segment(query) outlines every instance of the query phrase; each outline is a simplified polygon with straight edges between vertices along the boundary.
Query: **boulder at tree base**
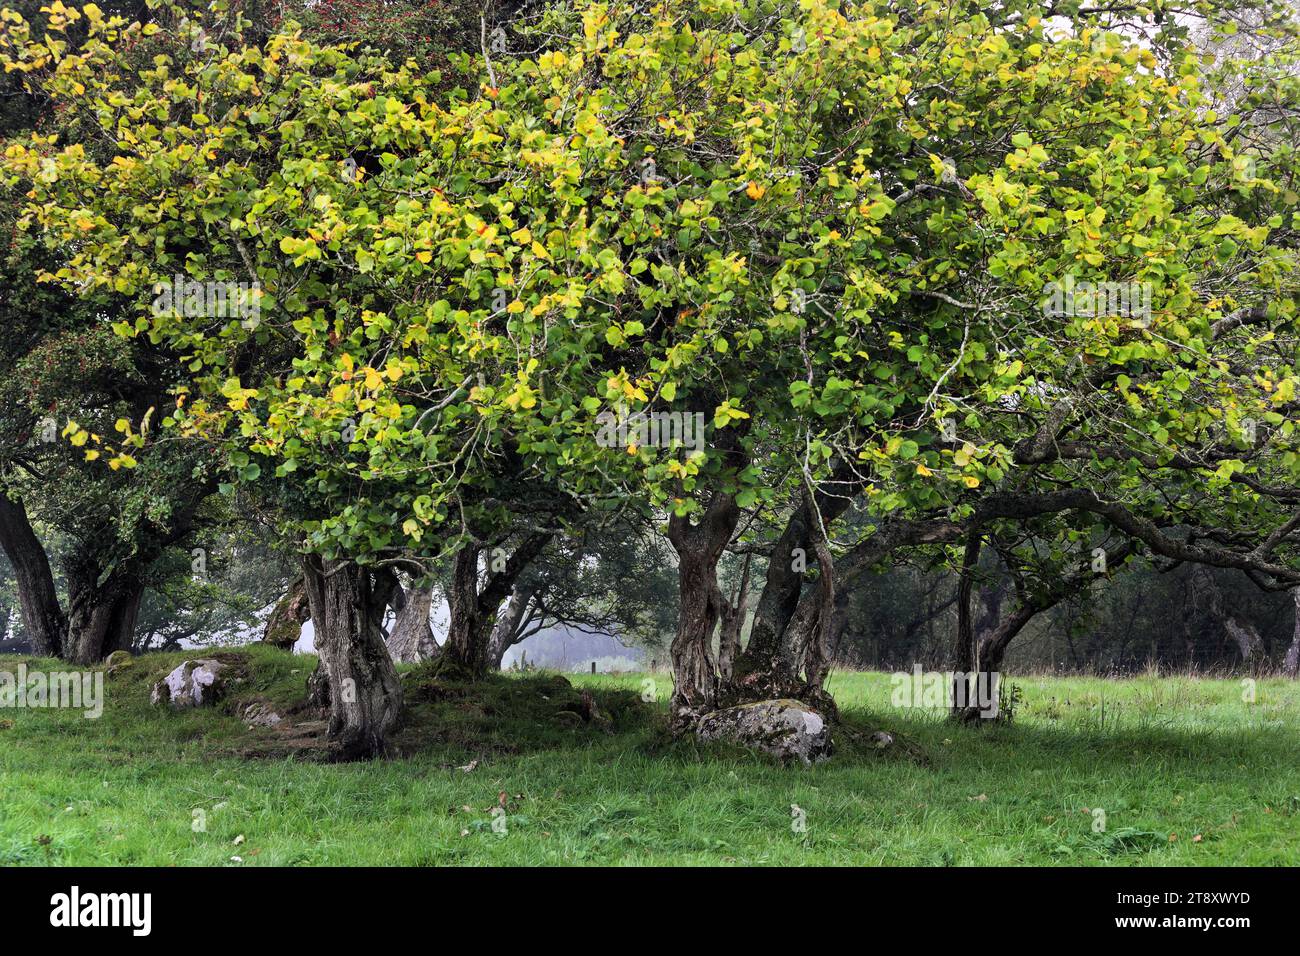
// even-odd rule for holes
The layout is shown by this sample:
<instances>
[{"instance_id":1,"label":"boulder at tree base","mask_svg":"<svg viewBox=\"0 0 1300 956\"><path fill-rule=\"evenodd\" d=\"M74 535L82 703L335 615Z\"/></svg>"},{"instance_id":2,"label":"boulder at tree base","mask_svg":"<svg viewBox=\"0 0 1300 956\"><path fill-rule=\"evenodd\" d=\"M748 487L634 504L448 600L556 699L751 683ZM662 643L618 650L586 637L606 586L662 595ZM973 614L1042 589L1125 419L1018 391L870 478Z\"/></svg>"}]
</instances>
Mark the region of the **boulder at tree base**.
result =
<instances>
[{"instance_id":1,"label":"boulder at tree base","mask_svg":"<svg viewBox=\"0 0 1300 956\"><path fill-rule=\"evenodd\" d=\"M828 758L832 752L832 742L828 725L821 714L799 701L791 699L776 699L730 707L705 714L698 723L696 733L701 739L727 741L762 751L787 761L797 759L806 765Z\"/></svg>"}]
</instances>

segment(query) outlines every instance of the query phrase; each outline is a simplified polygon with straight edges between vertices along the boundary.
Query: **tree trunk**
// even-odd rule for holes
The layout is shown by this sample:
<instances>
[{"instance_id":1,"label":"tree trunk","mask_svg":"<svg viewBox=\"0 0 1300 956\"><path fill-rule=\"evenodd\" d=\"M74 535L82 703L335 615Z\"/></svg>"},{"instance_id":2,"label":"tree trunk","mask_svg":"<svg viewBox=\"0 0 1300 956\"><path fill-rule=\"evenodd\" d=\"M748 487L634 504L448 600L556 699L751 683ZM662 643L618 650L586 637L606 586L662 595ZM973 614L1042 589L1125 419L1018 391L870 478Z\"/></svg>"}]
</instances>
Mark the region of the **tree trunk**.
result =
<instances>
[{"instance_id":1,"label":"tree trunk","mask_svg":"<svg viewBox=\"0 0 1300 956\"><path fill-rule=\"evenodd\" d=\"M519 642L526 627L532 616L532 605L533 589L528 586L518 586L512 593L504 612L499 617L489 638L488 663L492 670L500 671L506 651Z\"/></svg>"},{"instance_id":2,"label":"tree trunk","mask_svg":"<svg viewBox=\"0 0 1300 956\"><path fill-rule=\"evenodd\" d=\"M815 511L805 496L794 510L770 555L765 581L756 610L747 646L735 665L734 683L741 686L734 691L738 696L752 700L782 695L797 684L795 665L791 658L794 643L786 632L798 609L810 556L812 525L817 513L827 527L847 510L862 481L855 473L855 463L839 464L814 497Z\"/></svg>"},{"instance_id":3,"label":"tree trunk","mask_svg":"<svg viewBox=\"0 0 1300 956\"><path fill-rule=\"evenodd\" d=\"M429 620L435 590L430 586L413 586L406 594L405 603L398 612L388 642L388 648L394 661L404 663L414 663L434 658L440 653Z\"/></svg>"},{"instance_id":4,"label":"tree trunk","mask_svg":"<svg viewBox=\"0 0 1300 956\"><path fill-rule=\"evenodd\" d=\"M1293 679L1300 677L1300 587L1292 589L1295 611L1293 630L1293 640L1284 658L1284 671L1287 676Z\"/></svg>"},{"instance_id":5,"label":"tree trunk","mask_svg":"<svg viewBox=\"0 0 1300 956\"><path fill-rule=\"evenodd\" d=\"M733 495L716 491L699 524L691 525L689 519L673 514L669 519L668 538L679 556L679 614L677 628L670 650L674 674L674 691L670 703L673 726L679 731L691 728L697 719L716 707L718 698L718 681L711 650L714 629L722 613L717 575L717 564L739 520L739 511Z\"/></svg>"},{"instance_id":6,"label":"tree trunk","mask_svg":"<svg viewBox=\"0 0 1300 956\"><path fill-rule=\"evenodd\" d=\"M722 602L722 619L719 640L718 671L721 681L730 681L733 676L735 662L741 651L741 634L745 620L749 595L749 582L752 554L747 554L743 566L741 579L735 597L731 600Z\"/></svg>"},{"instance_id":7,"label":"tree trunk","mask_svg":"<svg viewBox=\"0 0 1300 956\"><path fill-rule=\"evenodd\" d=\"M542 551L554 535L546 531L527 534L500 567L494 569L490 562L484 586L479 587L479 559L482 548L468 544L458 551L454 560L451 586L448 594L449 626L447 637L433 669L434 675L455 680L477 681L485 678L490 663L489 640L502 604L506 600L522 573Z\"/></svg>"},{"instance_id":8,"label":"tree trunk","mask_svg":"<svg viewBox=\"0 0 1300 956\"><path fill-rule=\"evenodd\" d=\"M734 665L732 679L751 688L750 696L755 699L780 695L780 690L793 683L793 663L789 658L783 638L799 604L805 572L808 565L808 519L805 506L801 503L790 517L769 558L765 582L759 598L747 646Z\"/></svg>"},{"instance_id":9,"label":"tree trunk","mask_svg":"<svg viewBox=\"0 0 1300 956\"><path fill-rule=\"evenodd\" d=\"M1263 653L1264 647L1263 640L1257 629L1248 620L1240 620L1235 617L1227 617L1224 623L1225 630L1236 642L1242 658L1242 663L1248 665L1255 664Z\"/></svg>"},{"instance_id":10,"label":"tree trunk","mask_svg":"<svg viewBox=\"0 0 1300 956\"><path fill-rule=\"evenodd\" d=\"M327 683L329 710L328 735L337 760L369 759L388 753L388 736L399 720L402 701L401 686L381 633L389 590L367 569L348 561L328 560L309 555L304 564L306 581L315 633L315 643Z\"/></svg>"},{"instance_id":11,"label":"tree trunk","mask_svg":"<svg viewBox=\"0 0 1300 956\"><path fill-rule=\"evenodd\" d=\"M290 652L301 637L302 626L312 616L304 578L300 577L292 582L286 592L266 620L263 637L263 641Z\"/></svg>"},{"instance_id":12,"label":"tree trunk","mask_svg":"<svg viewBox=\"0 0 1300 956\"><path fill-rule=\"evenodd\" d=\"M480 548L467 545L457 552L453 561L452 579L448 593L449 619L448 633L435 667L438 676L456 680L474 681L482 679L487 673L487 638L489 626L482 611L478 586Z\"/></svg>"},{"instance_id":13,"label":"tree trunk","mask_svg":"<svg viewBox=\"0 0 1300 956\"><path fill-rule=\"evenodd\" d=\"M808 632L803 657L804 682L810 694L819 699L829 697L825 690L825 683L828 678L833 650L831 645L836 601L835 570L826 529L811 492L807 491L806 498L812 518L811 536L819 567L817 618L816 626Z\"/></svg>"},{"instance_id":14,"label":"tree trunk","mask_svg":"<svg viewBox=\"0 0 1300 956\"><path fill-rule=\"evenodd\" d=\"M132 648L135 626L144 589L137 576L130 570L115 570L102 583L94 568L84 568L69 572L69 608L67 634L63 657L70 662L85 665L97 664L114 651Z\"/></svg>"},{"instance_id":15,"label":"tree trunk","mask_svg":"<svg viewBox=\"0 0 1300 956\"><path fill-rule=\"evenodd\" d=\"M25 635L36 655L46 657L61 656L67 635L68 621L60 605L50 566L44 549L34 533L24 507L20 501L12 501L0 490L0 543L14 571Z\"/></svg>"},{"instance_id":16,"label":"tree trunk","mask_svg":"<svg viewBox=\"0 0 1300 956\"><path fill-rule=\"evenodd\" d=\"M984 709L970 704L971 695L977 688L976 680L980 672L980 643L982 635L977 634L973 618L974 575L978 565L983 542L983 530L975 525L968 534L960 574L958 592L958 618L957 641L954 657L956 665L952 680L951 717L962 722L970 722L979 718Z\"/></svg>"},{"instance_id":17,"label":"tree trunk","mask_svg":"<svg viewBox=\"0 0 1300 956\"><path fill-rule=\"evenodd\" d=\"M806 591L788 625L783 643L789 649L783 652L789 663L790 681L780 692L780 696L797 698L820 711L831 720L838 720L838 711L833 697L823 688L835 650L823 620L828 596L824 584L816 592ZM847 610L848 592L836 591L832 586L830 593L832 631L837 618L843 618Z\"/></svg>"}]
</instances>

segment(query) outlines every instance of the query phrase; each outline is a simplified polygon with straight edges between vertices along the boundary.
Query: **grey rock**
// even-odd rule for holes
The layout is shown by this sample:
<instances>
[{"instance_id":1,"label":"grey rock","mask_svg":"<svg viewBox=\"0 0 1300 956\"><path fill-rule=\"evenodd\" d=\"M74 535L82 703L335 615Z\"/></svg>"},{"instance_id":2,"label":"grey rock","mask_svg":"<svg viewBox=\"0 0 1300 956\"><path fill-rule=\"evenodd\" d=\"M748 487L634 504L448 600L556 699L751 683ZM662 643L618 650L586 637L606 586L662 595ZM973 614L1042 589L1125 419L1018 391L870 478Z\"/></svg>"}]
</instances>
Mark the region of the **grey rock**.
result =
<instances>
[{"instance_id":1,"label":"grey rock","mask_svg":"<svg viewBox=\"0 0 1300 956\"><path fill-rule=\"evenodd\" d=\"M229 666L215 659L196 659L183 662L162 680L153 685L150 701L155 704L168 704L174 709L181 709L212 704L222 697L228 688L229 682L225 674Z\"/></svg>"},{"instance_id":2,"label":"grey rock","mask_svg":"<svg viewBox=\"0 0 1300 956\"><path fill-rule=\"evenodd\" d=\"M705 714L698 722L695 733L702 739L734 742L772 755L784 761L797 760L806 765L828 758L833 750L830 731L822 715L802 702L791 699L776 699L730 707Z\"/></svg>"},{"instance_id":3,"label":"grey rock","mask_svg":"<svg viewBox=\"0 0 1300 956\"><path fill-rule=\"evenodd\" d=\"M273 727L281 723L284 718L264 702L255 702L248 705L244 710L242 718L247 726Z\"/></svg>"}]
</instances>

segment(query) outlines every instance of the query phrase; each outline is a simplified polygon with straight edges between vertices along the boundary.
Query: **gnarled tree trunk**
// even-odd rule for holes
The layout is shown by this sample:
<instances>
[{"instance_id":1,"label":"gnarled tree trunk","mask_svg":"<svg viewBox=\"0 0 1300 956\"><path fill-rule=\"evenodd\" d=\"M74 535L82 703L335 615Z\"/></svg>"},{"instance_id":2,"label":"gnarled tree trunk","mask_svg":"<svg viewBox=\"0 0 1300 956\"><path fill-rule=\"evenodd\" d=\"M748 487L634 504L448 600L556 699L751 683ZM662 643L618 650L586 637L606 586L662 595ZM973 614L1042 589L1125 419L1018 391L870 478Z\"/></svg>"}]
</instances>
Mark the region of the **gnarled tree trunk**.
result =
<instances>
[{"instance_id":1,"label":"gnarled tree trunk","mask_svg":"<svg viewBox=\"0 0 1300 956\"><path fill-rule=\"evenodd\" d=\"M738 659L725 697L737 700L756 700L787 695L803 685L798 676L799 665L794 657L806 635L791 633L789 629L799 607L814 544L814 524L819 514L825 530L848 509L853 496L863 483L850 462L840 462L812 499L805 495L795 508L771 552L764 584L755 613L747 646Z\"/></svg>"},{"instance_id":2,"label":"gnarled tree trunk","mask_svg":"<svg viewBox=\"0 0 1300 956\"><path fill-rule=\"evenodd\" d=\"M391 587L371 571L350 561L322 559L311 555L304 561L305 579L329 707L328 735L337 760L367 759L387 754L389 735L399 720L402 701L401 685L383 639L381 627ZM320 688L311 688L311 693L320 694Z\"/></svg>"},{"instance_id":3,"label":"gnarled tree trunk","mask_svg":"<svg viewBox=\"0 0 1300 956\"><path fill-rule=\"evenodd\" d=\"M677 629L670 649L674 675L674 692L670 701L673 726L679 731L691 728L697 719L717 706L718 680L711 648L713 633L723 611L717 576L717 564L738 523L739 509L732 494L715 492L699 523L693 526L688 518L673 514L669 519L668 537L678 556L679 584L679 612Z\"/></svg>"}]
</instances>

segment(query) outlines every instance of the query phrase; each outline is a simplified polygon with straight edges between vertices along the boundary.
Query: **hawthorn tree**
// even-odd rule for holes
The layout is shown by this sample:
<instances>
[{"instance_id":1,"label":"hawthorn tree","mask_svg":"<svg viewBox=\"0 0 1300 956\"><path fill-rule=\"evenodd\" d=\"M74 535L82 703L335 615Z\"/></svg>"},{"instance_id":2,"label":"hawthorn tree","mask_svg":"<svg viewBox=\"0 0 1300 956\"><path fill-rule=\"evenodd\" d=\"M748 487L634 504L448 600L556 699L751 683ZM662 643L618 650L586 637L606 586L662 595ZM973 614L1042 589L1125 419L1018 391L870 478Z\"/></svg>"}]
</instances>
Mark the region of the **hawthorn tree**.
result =
<instances>
[{"instance_id":1,"label":"hawthorn tree","mask_svg":"<svg viewBox=\"0 0 1300 956\"><path fill-rule=\"evenodd\" d=\"M1199 61L1174 33L1152 51L1094 27L1103 9L1063 31L1045 27L1046 8L1028 3L975 18L945 33L933 25L898 34L893 58L919 91L907 111L918 149L877 150L875 163L895 205L885 222L888 240L913 274L893 316L862 315L883 332L894 322L894 353L905 352L905 363L877 358L869 366L892 383L916 373L896 421L858 419L859 433L831 439L865 484L864 510L881 518L856 555L845 541L848 575L902 547L969 536L974 547L1001 522L1069 512L1094 516L1163 557L1240 568L1271 588L1293 580L1295 540L1286 501L1294 484L1290 381L1295 371L1295 252L1294 151L1275 135L1295 115L1294 40L1268 63L1218 63L1217 72L1236 71L1250 91L1234 113L1209 113ZM834 588L809 589L788 563L792 549L808 550L808 498L798 498L785 534L772 549L767 581L741 668L742 693L781 688L829 617ZM1080 287L1079 308L1045 307L1052 286L1073 288L1075 282L1136 288L1152 297L1150 315L1093 305ZM876 426L879 444L852 445ZM868 351L891 358L888 339ZM811 684L824 674L820 665L803 677Z\"/></svg>"},{"instance_id":2,"label":"hawthorn tree","mask_svg":"<svg viewBox=\"0 0 1300 956\"><path fill-rule=\"evenodd\" d=\"M598 310L581 299L624 281L613 256L588 250L578 188L579 156L546 153L536 134L498 108L496 89L438 104L440 79L350 48L315 46L295 34L277 34L262 47L222 46L239 35L239 21L208 33L191 24L198 53L129 74L120 49L158 29L109 18L87 7L91 37L74 58L53 35L29 42L27 25L11 18L11 67L44 79L43 88L116 143L119 153L106 162L76 143L55 151L43 137L9 151L11 168L52 200L31 207L47 237L76 236L76 251L54 276L139 302L139 318L117 324L118 333L167 344L185 354L193 382L178 390L177 410L167 420L189 435L225 444L229 469L243 483L274 478L280 503L307 537L307 587L330 691L331 734L346 757L380 752L400 709L400 692L379 631L395 565L419 555L463 552L460 578L471 578L470 553L497 534L514 532L509 492L529 483L540 503L533 517L571 510L600 473L584 463L572 423L592 382L591 323L557 321ZM258 313L250 322L183 308L149 309L150 295L176 269L198 283L256 282ZM522 181L481 179L483 169L499 161L500 132L513 137L505 160L526 174ZM481 635L492 612L485 604L461 608L465 634ZM507 593L492 580L488 588L497 603ZM193 82L172 82L173 69Z\"/></svg>"},{"instance_id":3,"label":"hawthorn tree","mask_svg":"<svg viewBox=\"0 0 1300 956\"><path fill-rule=\"evenodd\" d=\"M8 173L30 185L29 220L69 254L52 277L137 302L142 314L117 328L183 352L193 378L172 421L224 445L240 481L274 481L306 538L311 597L332 694L331 732L351 755L381 752L399 694L378 631L392 567L456 554L461 655L477 673L483 638L508 591L478 557L496 539L528 542L626 498L665 512L680 574L673 713L683 728L720 701L792 692L824 700L837 561L868 568L900 548L959 542L976 551L1004 525L1085 513L1168 559L1240 568L1271 588L1294 582L1293 454L1295 206L1292 151L1243 140L1238 122L1208 110L1196 60L1170 30L1152 50L1095 27L1091 12L1062 32L1051 19L1059 8L1027 2L954 21L948 3L764 8L710 0L639 8L594 3L548 13L557 29L528 57L453 57L460 85L355 48L313 44L290 26L260 44L244 44L238 19L204 34L197 57L164 59L126 79L118 42L149 30L99 18L77 54L12 22L8 63L113 145L111 158L37 136L6 153ZM710 649L716 627L736 611L718 587L717 561L757 514L775 512L785 528L772 547L749 644L724 683ZM147 291L177 268L196 281L259 283L259 319L250 323L146 309ZM605 440L600 414L703 415L698 444ZM1142 309L1097 307L1084 286L1136 288ZM836 541L834 520L856 506L874 520L864 541ZM1295 87L1280 83L1283 124Z\"/></svg>"},{"instance_id":4,"label":"hawthorn tree","mask_svg":"<svg viewBox=\"0 0 1300 956\"><path fill-rule=\"evenodd\" d=\"M93 664L115 649L129 648L145 589L167 577L159 563L170 549L187 541L197 525L201 502L213 488L211 460L200 450L163 442L132 458L114 456L111 470L90 436L119 435L120 429L157 421L173 386L184 378L174 353L147 342L124 342L110 328L118 304L93 301L37 280L37 273L56 266L60 252L45 249L18 227L20 196L8 195L0 210L8 243L0 276L0 314L8 334L2 347L7 368L0 411L0 543L16 570L25 630L37 652ZM20 72L6 74L1 133L7 138L29 135L76 135L74 122L37 89L23 89ZM62 7L16 4L40 23L54 24L76 42L86 36L85 20L71 19ZM107 5L132 17L145 9L139 2ZM128 461L139 466L129 477L120 466Z\"/></svg>"}]
</instances>

